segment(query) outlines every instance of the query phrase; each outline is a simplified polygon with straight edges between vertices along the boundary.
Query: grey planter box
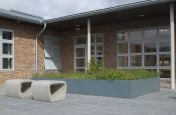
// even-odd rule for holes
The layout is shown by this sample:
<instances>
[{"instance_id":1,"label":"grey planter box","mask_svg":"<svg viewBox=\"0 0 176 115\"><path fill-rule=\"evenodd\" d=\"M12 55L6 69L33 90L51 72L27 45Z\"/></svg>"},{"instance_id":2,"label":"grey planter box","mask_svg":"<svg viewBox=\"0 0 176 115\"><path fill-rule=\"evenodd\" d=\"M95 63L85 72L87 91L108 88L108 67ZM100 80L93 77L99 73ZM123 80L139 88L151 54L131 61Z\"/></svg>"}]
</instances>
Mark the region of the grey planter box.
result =
<instances>
[{"instance_id":1,"label":"grey planter box","mask_svg":"<svg viewBox=\"0 0 176 115\"><path fill-rule=\"evenodd\" d=\"M93 80L75 79L69 79L51 78L53 79L47 78L43 78L39 77L41 78L32 78L35 80L61 80L66 81L68 87L67 92L73 94L82 94L87 95L104 96L111 97L130 98L134 98L141 95L152 92L159 91L160 89L160 77L147 79L133 80Z\"/></svg>"}]
</instances>

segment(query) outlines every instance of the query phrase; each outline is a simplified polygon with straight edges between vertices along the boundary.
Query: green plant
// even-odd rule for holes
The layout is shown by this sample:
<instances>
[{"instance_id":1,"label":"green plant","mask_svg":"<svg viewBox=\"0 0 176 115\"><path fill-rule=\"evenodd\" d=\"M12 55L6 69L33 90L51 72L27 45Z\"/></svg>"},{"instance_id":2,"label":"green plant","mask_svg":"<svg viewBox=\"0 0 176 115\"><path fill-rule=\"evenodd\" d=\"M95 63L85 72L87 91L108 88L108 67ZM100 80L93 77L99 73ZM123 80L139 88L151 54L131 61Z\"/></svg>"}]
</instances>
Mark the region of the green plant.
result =
<instances>
[{"instance_id":1,"label":"green plant","mask_svg":"<svg viewBox=\"0 0 176 115\"><path fill-rule=\"evenodd\" d=\"M88 63L89 66L87 67L89 67L87 71L89 73L93 73L91 74L101 71L103 68L103 62L101 61L99 62L95 59L97 58L92 57L89 64Z\"/></svg>"},{"instance_id":2,"label":"green plant","mask_svg":"<svg viewBox=\"0 0 176 115\"><path fill-rule=\"evenodd\" d=\"M124 70L108 69L102 69L98 71L93 73L87 73L75 72L59 73L46 73L40 76L43 76L41 77L52 78L62 78L79 79L89 79L106 80L130 80L143 79L147 79L155 77L158 77L159 75L158 73L154 71L142 70Z\"/></svg>"}]
</instances>

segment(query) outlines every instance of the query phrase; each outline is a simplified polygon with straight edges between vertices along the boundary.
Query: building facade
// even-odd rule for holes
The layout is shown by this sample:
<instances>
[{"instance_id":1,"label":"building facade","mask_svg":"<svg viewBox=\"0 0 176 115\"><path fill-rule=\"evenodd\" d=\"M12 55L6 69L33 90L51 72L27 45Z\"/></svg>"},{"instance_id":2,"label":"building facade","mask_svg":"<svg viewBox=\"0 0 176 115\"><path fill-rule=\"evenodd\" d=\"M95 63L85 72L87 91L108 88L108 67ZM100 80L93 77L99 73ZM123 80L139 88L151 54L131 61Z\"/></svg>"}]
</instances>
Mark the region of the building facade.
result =
<instances>
[{"instance_id":1,"label":"building facade","mask_svg":"<svg viewBox=\"0 0 176 115\"><path fill-rule=\"evenodd\" d=\"M48 20L44 20L39 17L15 11L1 11L0 16L0 46L2 49L0 52L0 73L1 83L7 79L16 78L30 78L33 74L54 71L85 71L92 56L99 62L104 62L104 66L107 68L126 69L140 69L153 70L161 73L161 79L170 79L173 90L175 87L175 39L174 12L175 0L167 0L163 1L157 0L159 1L153 1L141 2L94 11L67 16Z\"/></svg>"}]
</instances>

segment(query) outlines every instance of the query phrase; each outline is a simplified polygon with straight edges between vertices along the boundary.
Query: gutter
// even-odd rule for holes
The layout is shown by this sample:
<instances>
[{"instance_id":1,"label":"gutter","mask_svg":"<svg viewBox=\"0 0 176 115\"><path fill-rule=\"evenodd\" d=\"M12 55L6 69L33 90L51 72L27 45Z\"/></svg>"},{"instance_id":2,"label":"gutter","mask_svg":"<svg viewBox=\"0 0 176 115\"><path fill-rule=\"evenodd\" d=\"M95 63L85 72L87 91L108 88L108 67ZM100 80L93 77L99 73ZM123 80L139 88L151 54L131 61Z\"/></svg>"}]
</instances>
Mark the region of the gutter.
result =
<instances>
[{"instance_id":1,"label":"gutter","mask_svg":"<svg viewBox=\"0 0 176 115\"><path fill-rule=\"evenodd\" d=\"M116 6L102 9L95 10L81 13L75 14L70 15L57 18L45 20L44 22L47 23L61 22L64 21L75 19L89 17L95 16L107 13L119 11L128 10L135 8L137 8L147 6L161 4L173 2L175 2L175 0L143 0L145 1L134 2L136 3L131 3L123 5Z\"/></svg>"},{"instance_id":2,"label":"gutter","mask_svg":"<svg viewBox=\"0 0 176 115\"><path fill-rule=\"evenodd\" d=\"M36 35L35 44L35 74L38 74L38 39L42 33L46 30L47 24L45 23L44 22L42 30Z\"/></svg>"}]
</instances>

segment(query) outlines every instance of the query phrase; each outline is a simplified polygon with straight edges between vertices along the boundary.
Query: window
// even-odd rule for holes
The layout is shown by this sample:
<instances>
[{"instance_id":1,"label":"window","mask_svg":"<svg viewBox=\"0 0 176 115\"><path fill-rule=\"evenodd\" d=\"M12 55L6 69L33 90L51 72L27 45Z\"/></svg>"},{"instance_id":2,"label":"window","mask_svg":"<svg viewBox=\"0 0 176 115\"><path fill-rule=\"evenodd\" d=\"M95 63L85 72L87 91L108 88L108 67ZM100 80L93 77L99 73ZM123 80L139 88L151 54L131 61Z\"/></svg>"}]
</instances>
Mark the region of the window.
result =
<instances>
[{"instance_id":1,"label":"window","mask_svg":"<svg viewBox=\"0 0 176 115\"><path fill-rule=\"evenodd\" d=\"M87 37L84 35L80 36L75 37L74 52L75 53L74 56L74 67L76 71L86 72L85 71L87 63L86 61L87 59ZM100 33L96 34L92 34L91 37L91 56L96 59L97 62L99 63L103 61L103 34L99 34Z\"/></svg>"},{"instance_id":2,"label":"window","mask_svg":"<svg viewBox=\"0 0 176 115\"><path fill-rule=\"evenodd\" d=\"M57 70L61 69L60 54L60 39L51 37L46 37L45 40L45 70Z\"/></svg>"},{"instance_id":3,"label":"window","mask_svg":"<svg viewBox=\"0 0 176 115\"><path fill-rule=\"evenodd\" d=\"M142 30L118 32L117 35L117 68L120 69L143 69L152 70L160 72L161 76L161 78L169 78L170 76L170 70L171 66L170 57L170 29L166 27L161 27L163 28L151 28Z\"/></svg>"},{"instance_id":4,"label":"window","mask_svg":"<svg viewBox=\"0 0 176 115\"><path fill-rule=\"evenodd\" d=\"M92 36L92 40L91 43L92 41L91 46L91 56L95 58L97 62L102 62L103 60L102 56L103 58L103 34L93 34Z\"/></svg>"},{"instance_id":5,"label":"window","mask_svg":"<svg viewBox=\"0 0 176 115\"><path fill-rule=\"evenodd\" d=\"M132 31L134 32L130 32L130 47L131 51L130 49L131 53L141 53L142 51L142 32L140 31Z\"/></svg>"},{"instance_id":6,"label":"window","mask_svg":"<svg viewBox=\"0 0 176 115\"><path fill-rule=\"evenodd\" d=\"M12 31L0 29L0 48L1 46L0 51L0 70L12 70L13 68L13 62L14 58L13 45L14 44L13 33Z\"/></svg>"}]
</instances>

